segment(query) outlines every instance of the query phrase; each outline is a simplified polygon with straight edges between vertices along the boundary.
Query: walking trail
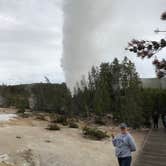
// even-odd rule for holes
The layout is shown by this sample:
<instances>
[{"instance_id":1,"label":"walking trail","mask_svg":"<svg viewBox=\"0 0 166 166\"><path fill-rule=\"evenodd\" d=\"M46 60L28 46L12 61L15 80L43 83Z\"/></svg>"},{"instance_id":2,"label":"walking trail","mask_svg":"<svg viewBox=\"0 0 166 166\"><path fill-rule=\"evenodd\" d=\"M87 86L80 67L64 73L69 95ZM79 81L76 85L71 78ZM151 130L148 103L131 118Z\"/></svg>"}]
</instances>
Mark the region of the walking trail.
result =
<instances>
[{"instance_id":1,"label":"walking trail","mask_svg":"<svg viewBox=\"0 0 166 166\"><path fill-rule=\"evenodd\" d=\"M166 166L166 129L162 128L160 124L160 128L158 129L152 129L149 134L146 141L142 151L141 152L134 166Z\"/></svg>"}]
</instances>

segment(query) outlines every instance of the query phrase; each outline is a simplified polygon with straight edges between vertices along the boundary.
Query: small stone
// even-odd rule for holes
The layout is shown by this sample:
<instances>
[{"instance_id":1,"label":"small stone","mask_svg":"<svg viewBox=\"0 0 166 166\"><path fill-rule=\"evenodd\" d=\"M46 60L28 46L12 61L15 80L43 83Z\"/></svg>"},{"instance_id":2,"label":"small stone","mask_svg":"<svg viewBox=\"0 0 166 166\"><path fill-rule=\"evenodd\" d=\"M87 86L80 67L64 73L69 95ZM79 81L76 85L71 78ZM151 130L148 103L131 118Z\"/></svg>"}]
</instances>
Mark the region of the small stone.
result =
<instances>
[{"instance_id":1,"label":"small stone","mask_svg":"<svg viewBox=\"0 0 166 166\"><path fill-rule=\"evenodd\" d=\"M23 137L19 136L16 136L17 139L21 139Z\"/></svg>"},{"instance_id":2,"label":"small stone","mask_svg":"<svg viewBox=\"0 0 166 166\"><path fill-rule=\"evenodd\" d=\"M51 143L51 141L49 140L45 140L46 143Z\"/></svg>"}]
</instances>

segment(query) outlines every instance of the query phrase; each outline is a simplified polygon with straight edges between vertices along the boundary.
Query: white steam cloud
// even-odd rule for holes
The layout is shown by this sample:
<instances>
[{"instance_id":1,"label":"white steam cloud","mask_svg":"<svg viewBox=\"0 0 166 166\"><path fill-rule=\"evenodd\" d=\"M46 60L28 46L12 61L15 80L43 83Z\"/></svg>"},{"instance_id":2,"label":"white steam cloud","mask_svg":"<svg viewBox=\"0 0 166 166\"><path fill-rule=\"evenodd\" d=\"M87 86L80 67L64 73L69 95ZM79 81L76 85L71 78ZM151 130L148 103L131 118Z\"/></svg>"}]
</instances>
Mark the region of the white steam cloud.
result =
<instances>
[{"instance_id":1,"label":"white steam cloud","mask_svg":"<svg viewBox=\"0 0 166 166\"><path fill-rule=\"evenodd\" d=\"M125 46L127 46L127 42L133 38L139 38L156 39L162 36L156 36L153 32L154 29L158 27L165 27L166 22L162 23L160 20L160 14L166 10L166 0L124 0L126 1L118 0L64 0L63 8L64 16L63 39L63 51L62 66L64 71L67 84L72 89L75 83L81 79L82 75L86 75L92 66L100 63L103 61L109 61L116 57L121 58L128 55L129 53L124 51ZM149 77L153 76L153 68L150 61L143 62L139 59L133 58L136 63L137 69L142 77Z\"/></svg>"}]
</instances>

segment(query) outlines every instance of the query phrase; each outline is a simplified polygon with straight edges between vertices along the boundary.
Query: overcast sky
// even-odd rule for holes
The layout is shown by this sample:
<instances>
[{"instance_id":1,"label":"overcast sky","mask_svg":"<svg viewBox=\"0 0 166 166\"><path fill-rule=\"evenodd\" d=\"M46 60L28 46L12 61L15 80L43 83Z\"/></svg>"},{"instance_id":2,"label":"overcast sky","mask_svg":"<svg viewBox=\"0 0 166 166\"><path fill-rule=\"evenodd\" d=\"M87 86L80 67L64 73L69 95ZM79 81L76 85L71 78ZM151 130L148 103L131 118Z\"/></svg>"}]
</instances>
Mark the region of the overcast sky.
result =
<instances>
[{"instance_id":1,"label":"overcast sky","mask_svg":"<svg viewBox=\"0 0 166 166\"><path fill-rule=\"evenodd\" d=\"M61 82L65 80L63 71L61 67L63 28L63 21L62 0L0 0L0 83L14 84L23 83L39 82L44 81L44 76L49 77L52 82ZM132 5L134 5L134 0L132 0L133 3L128 6L127 3L122 5L120 0L113 0L114 2L109 11L113 14L109 22L104 23L109 25L102 28L102 24L98 29L101 37L96 42L102 47L101 52L104 58L100 59L107 61L113 57L125 54L123 48L127 45L127 41L131 38L140 36L141 38L147 37L159 39L159 36L154 35L153 30L157 27L164 27L164 24L160 20L160 13L166 9L166 4L165 0L141 0L145 5L138 5L139 8L132 9ZM155 76L153 68L150 61L141 61L133 56L132 58L136 64L136 65L141 77L153 77ZM133 19L138 19L139 25L134 23ZM132 31L132 33L127 34L128 31ZM137 14L132 16L135 11ZM126 39L121 41L120 38ZM119 12L121 7L123 10ZM146 13L146 9L150 13ZM118 38L118 34L122 36ZM125 0L129 2L130 0ZM104 32L109 32L108 34ZM143 13L141 10L142 7Z\"/></svg>"},{"instance_id":2,"label":"overcast sky","mask_svg":"<svg viewBox=\"0 0 166 166\"><path fill-rule=\"evenodd\" d=\"M0 83L6 83L10 84L21 83L37 82L44 81L44 76L48 76L51 80L51 81L58 82L64 81L64 78L60 63L61 54L62 50L62 22L63 24L61 5L61 0L0 0Z\"/></svg>"}]
</instances>

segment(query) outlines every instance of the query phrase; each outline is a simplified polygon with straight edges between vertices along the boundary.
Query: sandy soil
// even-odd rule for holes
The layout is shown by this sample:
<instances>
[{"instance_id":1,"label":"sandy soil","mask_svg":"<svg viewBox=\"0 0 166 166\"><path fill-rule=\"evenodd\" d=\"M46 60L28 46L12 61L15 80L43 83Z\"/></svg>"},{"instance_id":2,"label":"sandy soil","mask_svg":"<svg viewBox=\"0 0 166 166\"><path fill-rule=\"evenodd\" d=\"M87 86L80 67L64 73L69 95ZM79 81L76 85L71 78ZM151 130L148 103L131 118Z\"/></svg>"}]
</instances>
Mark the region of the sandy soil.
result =
<instances>
[{"instance_id":1,"label":"sandy soil","mask_svg":"<svg viewBox=\"0 0 166 166\"><path fill-rule=\"evenodd\" d=\"M117 162L114 153L114 148L109 140L100 141L96 141L85 139L82 135L81 129L71 129L67 127L62 127L60 131L49 131L44 128L49 124L45 121L38 121L31 118L26 119L18 118L18 119L0 123L0 134L1 132L0 141L0 161L6 161L0 164L0 166L39 166L37 165L44 166L103 166L117 166ZM146 131L132 131L132 133L137 142L137 146L140 148L146 135ZM117 133L117 129L110 126L104 128L108 131L109 135L113 129ZM4 164L6 163L10 165Z\"/></svg>"}]
</instances>

